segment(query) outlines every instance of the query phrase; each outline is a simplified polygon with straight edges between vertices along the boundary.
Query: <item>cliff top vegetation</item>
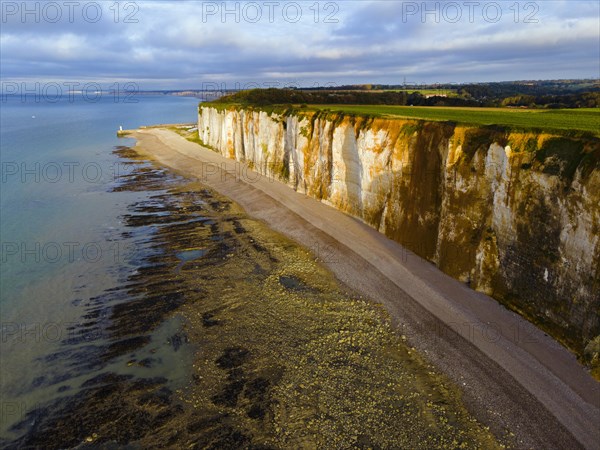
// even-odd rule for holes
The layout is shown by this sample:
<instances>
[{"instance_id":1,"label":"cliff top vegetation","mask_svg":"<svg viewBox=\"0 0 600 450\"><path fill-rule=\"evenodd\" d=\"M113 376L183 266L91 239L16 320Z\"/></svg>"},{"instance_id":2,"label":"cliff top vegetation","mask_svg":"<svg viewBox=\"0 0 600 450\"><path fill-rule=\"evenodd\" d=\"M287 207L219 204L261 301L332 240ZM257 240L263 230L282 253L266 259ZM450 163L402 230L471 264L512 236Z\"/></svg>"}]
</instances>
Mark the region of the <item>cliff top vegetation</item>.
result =
<instances>
[{"instance_id":1,"label":"cliff top vegetation","mask_svg":"<svg viewBox=\"0 0 600 450\"><path fill-rule=\"evenodd\" d=\"M582 134L600 136L600 107L563 109L512 107L484 107L472 104L449 106L423 106L419 102L409 103L412 99L426 98L418 92L396 91L375 92L369 91L313 91L286 89L255 89L227 95L209 104L218 108L253 108L273 113L307 113L316 111L338 113L360 116L413 119L452 122L459 124L503 127L508 129L549 131L564 134ZM600 97L600 93L587 93L591 95ZM445 100L452 101L452 97ZM428 100L436 98L431 96Z\"/></svg>"}]
</instances>

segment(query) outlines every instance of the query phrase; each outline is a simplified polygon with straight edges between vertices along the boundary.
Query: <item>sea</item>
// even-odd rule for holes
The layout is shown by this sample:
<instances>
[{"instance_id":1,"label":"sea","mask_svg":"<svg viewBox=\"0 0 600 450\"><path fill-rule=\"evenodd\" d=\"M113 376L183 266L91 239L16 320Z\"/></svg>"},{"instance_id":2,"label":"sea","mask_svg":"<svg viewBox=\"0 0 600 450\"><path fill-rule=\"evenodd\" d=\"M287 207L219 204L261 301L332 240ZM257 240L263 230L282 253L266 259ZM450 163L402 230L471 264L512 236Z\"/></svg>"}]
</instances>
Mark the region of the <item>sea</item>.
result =
<instances>
[{"instance_id":1,"label":"sea","mask_svg":"<svg viewBox=\"0 0 600 450\"><path fill-rule=\"evenodd\" d=\"M76 95L47 99L36 96L3 96L0 105L0 235L1 244L0 299L1 343L0 361L1 437L10 438L10 428L24 420L28 412L60 395L60 377L70 371L71 358L59 358L51 364L47 355L58 355L86 313L86 303L117 286L135 270L139 242L143 227L128 241L124 220L128 207L150 195L147 191L118 190L114 187L132 168L114 149L133 145L135 141L116 137L118 128L129 129L152 124L193 123L197 118L198 98L164 95L116 96L107 93L91 99Z\"/></svg>"}]
</instances>

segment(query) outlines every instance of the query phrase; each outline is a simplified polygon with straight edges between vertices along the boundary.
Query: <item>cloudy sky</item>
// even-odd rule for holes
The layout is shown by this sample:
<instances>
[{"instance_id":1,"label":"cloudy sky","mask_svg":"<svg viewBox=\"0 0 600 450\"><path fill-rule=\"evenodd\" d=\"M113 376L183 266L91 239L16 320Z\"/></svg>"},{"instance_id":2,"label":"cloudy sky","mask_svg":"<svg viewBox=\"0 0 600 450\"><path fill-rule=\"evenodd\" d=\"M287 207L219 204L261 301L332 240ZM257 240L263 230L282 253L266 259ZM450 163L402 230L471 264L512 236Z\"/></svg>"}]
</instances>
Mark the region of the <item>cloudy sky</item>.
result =
<instances>
[{"instance_id":1,"label":"cloudy sky","mask_svg":"<svg viewBox=\"0 0 600 450\"><path fill-rule=\"evenodd\" d=\"M1 0L1 81L50 81L95 82L104 84L134 82L144 89L198 88L216 83L227 88L274 85L312 86L317 84L378 83L419 83L571 78L600 78L600 7L598 1L458 1L454 2L368 1L297 1L215 2L187 1L173 2L83 1L29 2Z\"/></svg>"}]
</instances>

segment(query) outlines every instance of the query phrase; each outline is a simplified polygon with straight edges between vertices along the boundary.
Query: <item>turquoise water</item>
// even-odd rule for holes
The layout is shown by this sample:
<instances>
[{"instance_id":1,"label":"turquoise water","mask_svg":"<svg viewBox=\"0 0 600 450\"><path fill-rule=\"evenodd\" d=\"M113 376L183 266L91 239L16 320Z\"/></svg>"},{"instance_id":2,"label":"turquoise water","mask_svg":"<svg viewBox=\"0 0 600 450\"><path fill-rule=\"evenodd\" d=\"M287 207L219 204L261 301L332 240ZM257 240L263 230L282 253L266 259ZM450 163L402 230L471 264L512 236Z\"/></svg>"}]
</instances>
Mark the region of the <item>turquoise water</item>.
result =
<instances>
[{"instance_id":1,"label":"turquoise water","mask_svg":"<svg viewBox=\"0 0 600 450\"><path fill-rule=\"evenodd\" d=\"M138 96L135 102L116 101L110 96L94 102L65 98L55 103L12 97L2 98L0 105L0 140L2 171L0 194L1 267L0 272L0 318L2 325L0 368L0 394L2 398L2 430L19 418L14 409L25 410L52 397L56 392L31 387L48 369L39 358L55 350L68 335L69 324L80 321L83 311L79 303L117 285L136 253L136 247L119 238L124 229L121 217L131 203L145 196L146 192L110 192L116 178L131 169L112 152L116 145L133 145L133 140L116 138L119 125L126 129L149 124L195 122L198 99L172 96Z\"/></svg>"}]
</instances>

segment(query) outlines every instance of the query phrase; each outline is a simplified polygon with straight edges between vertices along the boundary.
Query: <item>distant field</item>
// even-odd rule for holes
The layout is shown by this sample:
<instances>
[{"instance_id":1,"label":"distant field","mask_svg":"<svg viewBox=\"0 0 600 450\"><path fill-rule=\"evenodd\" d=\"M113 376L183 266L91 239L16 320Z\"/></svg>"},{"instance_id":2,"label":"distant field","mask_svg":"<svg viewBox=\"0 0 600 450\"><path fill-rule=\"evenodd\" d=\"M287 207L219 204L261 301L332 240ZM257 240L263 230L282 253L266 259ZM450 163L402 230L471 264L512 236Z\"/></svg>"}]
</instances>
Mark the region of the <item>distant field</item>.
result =
<instances>
[{"instance_id":1,"label":"distant field","mask_svg":"<svg viewBox=\"0 0 600 450\"><path fill-rule=\"evenodd\" d=\"M497 125L520 129L532 129L586 131L600 136L600 108L563 109L557 110L535 110L492 108L429 107L392 106L380 105L310 105L309 109L340 111L349 113L421 119L437 121L451 121L463 124L486 125Z\"/></svg>"},{"instance_id":2,"label":"distant field","mask_svg":"<svg viewBox=\"0 0 600 450\"><path fill-rule=\"evenodd\" d=\"M456 90L450 89L387 89L385 90L375 90L372 92L405 92L409 94L412 93L417 92L424 96L439 96L456 97L457 95Z\"/></svg>"}]
</instances>

